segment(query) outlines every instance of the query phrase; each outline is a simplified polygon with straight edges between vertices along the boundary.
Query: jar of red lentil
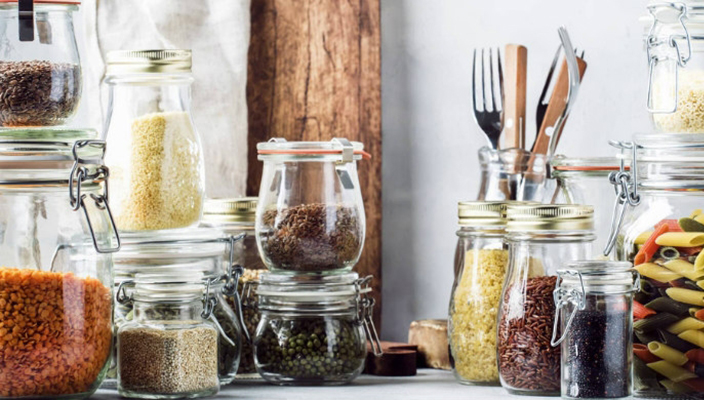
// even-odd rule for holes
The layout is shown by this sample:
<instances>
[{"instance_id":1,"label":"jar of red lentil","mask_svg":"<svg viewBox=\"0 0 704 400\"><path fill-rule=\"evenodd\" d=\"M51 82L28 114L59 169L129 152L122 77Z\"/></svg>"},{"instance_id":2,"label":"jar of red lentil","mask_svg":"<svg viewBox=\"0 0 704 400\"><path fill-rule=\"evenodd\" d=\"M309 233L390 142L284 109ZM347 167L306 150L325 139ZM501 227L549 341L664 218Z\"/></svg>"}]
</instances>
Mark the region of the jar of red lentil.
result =
<instances>
[{"instance_id":1,"label":"jar of red lentil","mask_svg":"<svg viewBox=\"0 0 704 400\"><path fill-rule=\"evenodd\" d=\"M498 371L501 385L513 394L536 395L559 395L561 386L560 375L560 348L551 346L555 306L553 295L557 280L557 271L566 262L589 259L591 255L591 244L595 239L593 232L593 207L577 205L534 205L509 205L507 211L506 240L509 252L509 262L507 275L502 292L498 318Z\"/></svg>"},{"instance_id":2,"label":"jar of red lentil","mask_svg":"<svg viewBox=\"0 0 704 400\"><path fill-rule=\"evenodd\" d=\"M119 238L113 223L105 187L108 179L108 169L102 164L105 142L96 139L96 133L90 130L44 129L0 129L0 252L2 259L0 270L0 398L86 398L92 395L101 383L112 348L112 253L120 248Z\"/></svg>"}]
</instances>

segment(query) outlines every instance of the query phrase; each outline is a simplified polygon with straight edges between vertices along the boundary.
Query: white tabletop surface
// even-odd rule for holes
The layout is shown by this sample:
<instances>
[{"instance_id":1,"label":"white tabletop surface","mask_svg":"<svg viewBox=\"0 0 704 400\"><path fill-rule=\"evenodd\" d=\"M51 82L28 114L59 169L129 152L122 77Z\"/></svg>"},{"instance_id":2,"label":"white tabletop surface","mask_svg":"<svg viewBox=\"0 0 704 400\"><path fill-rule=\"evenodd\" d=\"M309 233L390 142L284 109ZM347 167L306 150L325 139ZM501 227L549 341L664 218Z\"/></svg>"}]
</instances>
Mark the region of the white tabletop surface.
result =
<instances>
[{"instance_id":1,"label":"white tabletop surface","mask_svg":"<svg viewBox=\"0 0 704 400\"><path fill-rule=\"evenodd\" d=\"M512 396L500 387L476 387L457 384L449 371L444 371L428 369L419 369L417 376L396 378L362 375L350 385L333 387L281 387L260 383L236 383L223 388L215 398L220 399L300 400L418 400L432 399L445 400L478 400L525 399L524 396ZM116 392L100 391L91 398L101 400L112 400L120 398ZM556 399L547 397L530 397L530 400L537 400Z\"/></svg>"}]
</instances>

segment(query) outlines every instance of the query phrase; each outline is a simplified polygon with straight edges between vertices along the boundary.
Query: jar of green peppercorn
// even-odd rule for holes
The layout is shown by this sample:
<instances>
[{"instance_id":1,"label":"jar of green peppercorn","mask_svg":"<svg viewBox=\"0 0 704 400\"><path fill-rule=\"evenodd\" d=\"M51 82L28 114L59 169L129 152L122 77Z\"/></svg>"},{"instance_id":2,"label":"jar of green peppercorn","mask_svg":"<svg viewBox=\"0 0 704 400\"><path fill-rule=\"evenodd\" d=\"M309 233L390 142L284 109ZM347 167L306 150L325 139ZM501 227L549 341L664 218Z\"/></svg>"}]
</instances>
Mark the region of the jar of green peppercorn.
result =
<instances>
[{"instance_id":1,"label":"jar of green peppercorn","mask_svg":"<svg viewBox=\"0 0 704 400\"><path fill-rule=\"evenodd\" d=\"M257 371L268 382L280 385L325 385L346 384L355 379L363 370L367 353L366 341L370 341L375 355L381 355L381 346L371 317L374 300L369 296L371 276L362 279L355 273L330 276L295 276L267 273L261 276L260 283L256 289L261 317L254 340L254 352Z\"/></svg>"}]
</instances>

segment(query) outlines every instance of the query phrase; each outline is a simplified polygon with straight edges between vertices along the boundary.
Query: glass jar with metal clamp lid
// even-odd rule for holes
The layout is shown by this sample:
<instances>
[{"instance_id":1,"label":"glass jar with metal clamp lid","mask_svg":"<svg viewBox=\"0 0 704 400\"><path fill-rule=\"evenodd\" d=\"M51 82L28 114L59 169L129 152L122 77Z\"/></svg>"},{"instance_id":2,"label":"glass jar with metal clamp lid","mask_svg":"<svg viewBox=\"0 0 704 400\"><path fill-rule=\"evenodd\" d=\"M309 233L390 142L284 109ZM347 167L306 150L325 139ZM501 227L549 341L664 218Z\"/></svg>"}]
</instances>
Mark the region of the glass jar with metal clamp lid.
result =
<instances>
[{"instance_id":1,"label":"glass jar with metal clamp lid","mask_svg":"<svg viewBox=\"0 0 704 400\"><path fill-rule=\"evenodd\" d=\"M557 271L558 278L554 292L555 318L551 342L552 346L561 346L561 390L563 399L623 399L631 397L632 353L633 295L639 285L639 278L629 262L588 261L577 261Z\"/></svg>"},{"instance_id":2,"label":"glass jar with metal clamp lid","mask_svg":"<svg viewBox=\"0 0 704 400\"><path fill-rule=\"evenodd\" d=\"M687 392L699 397L704 391L699 375L704 367L697 355L704 352L704 342L699 339L704 324L704 275L704 216L701 211L704 205L704 135L680 134L641 134L634 137L634 142L613 143L622 149L623 157L632 157L632 171L620 171L616 180L622 194L621 204L634 203L632 209L617 214L613 225L620 228L613 236L619 259L632 262L641 277L639 290L634 296L634 395L646 397L678 397Z\"/></svg>"},{"instance_id":3,"label":"glass jar with metal clamp lid","mask_svg":"<svg viewBox=\"0 0 704 400\"><path fill-rule=\"evenodd\" d=\"M259 159L264 162L255 227L258 246L264 262L270 270L285 273L348 273L358 261L362 251L365 235L365 213L357 170L357 161L370 155L363 150L363 143L351 142L341 137L328 142L288 142L283 139L275 139L257 145Z\"/></svg>"},{"instance_id":4,"label":"glass jar with metal clamp lid","mask_svg":"<svg viewBox=\"0 0 704 400\"><path fill-rule=\"evenodd\" d=\"M667 2L651 0L647 7L649 15L644 18L646 28L645 39L648 61L648 83L647 106L657 131L664 133L704 133L704 115L701 110L704 106L704 6L700 1L686 0Z\"/></svg>"},{"instance_id":5,"label":"glass jar with metal clamp lid","mask_svg":"<svg viewBox=\"0 0 704 400\"><path fill-rule=\"evenodd\" d=\"M507 275L502 292L498 318L498 369L500 382L510 393L528 395L554 395L560 392L560 349L551 347L550 337L554 319L553 289L557 280L557 271L565 262L588 259L591 254L591 244L595 239L593 232L593 208L589 206L573 205L516 205L508 204L507 209L506 239L509 250L509 262Z\"/></svg>"},{"instance_id":6,"label":"glass jar with metal clamp lid","mask_svg":"<svg viewBox=\"0 0 704 400\"><path fill-rule=\"evenodd\" d=\"M0 129L0 253L3 259L0 271L0 398L37 398L42 397L87 398L99 387L112 349L112 255L120 246L118 234L112 221L105 187L109 174L102 162L105 143L95 139L96 133L90 130L46 129Z\"/></svg>"},{"instance_id":7,"label":"glass jar with metal clamp lid","mask_svg":"<svg viewBox=\"0 0 704 400\"><path fill-rule=\"evenodd\" d=\"M211 321L216 300L210 293L211 282L198 270L169 270L156 273L137 273L132 281L124 281L117 290L116 299L121 304L132 303L134 317L131 321L122 325L117 331L118 392L124 397L161 399L210 396L218 392L220 384L218 377L218 347L219 327ZM128 296L124 289L130 282L135 286Z\"/></svg>"},{"instance_id":8,"label":"glass jar with metal clamp lid","mask_svg":"<svg viewBox=\"0 0 704 400\"><path fill-rule=\"evenodd\" d=\"M79 10L80 0L0 0L0 93L0 126L5 127L53 126L66 124L73 117L79 106L82 86L82 76L77 43L74 32L73 14Z\"/></svg>"},{"instance_id":9,"label":"glass jar with metal clamp lid","mask_svg":"<svg viewBox=\"0 0 704 400\"><path fill-rule=\"evenodd\" d=\"M361 373L365 365L368 339L375 355L381 355L381 345L371 317L374 300L369 296L371 276L361 279L356 273L322 276L296 276L268 273L262 275L260 283L256 290L262 315L254 341L255 361L258 373L268 382L281 385L335 385L349 383Z\"/></svg>"}]
</instances>

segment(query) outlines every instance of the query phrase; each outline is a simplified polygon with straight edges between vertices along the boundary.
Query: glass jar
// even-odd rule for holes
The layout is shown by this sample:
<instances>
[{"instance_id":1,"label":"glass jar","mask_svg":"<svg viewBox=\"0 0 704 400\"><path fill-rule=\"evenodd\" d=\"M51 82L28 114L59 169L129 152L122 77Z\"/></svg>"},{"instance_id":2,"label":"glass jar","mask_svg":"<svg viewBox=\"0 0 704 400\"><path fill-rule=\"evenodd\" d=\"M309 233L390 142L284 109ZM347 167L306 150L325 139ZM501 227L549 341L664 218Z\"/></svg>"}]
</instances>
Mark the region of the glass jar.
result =
<instances>
[{"instance_id":1,"label":"glass jar","mask_svg":"<svg viewBox=\"0 0 704 400\"><path fill-rule=\"evenodd\" d=\"M562 156L557 156L551 162L551 176L556 180L556 186L552 196L548 201L553 204L578 204L594 206L594 218L596 238L593 247L593 253L590 259L616 259L615 253L606 247L612 227L614 205L616 198L610 176L620 170L620 160L615 157L569 158ZM624 159L624 167L626 171L630 170L629 166L625 163L629 161ZM609 254L604 255L607 249Z\"/></svg>"},{"instance_id":2,"label":"glass jar","mask_svg":"<svg viewBox=\"0 0 704 400\"><path fill-rule=\"evenodd\" d=\"M552 347L550 341L554 319L553 289L557 280L556 272L565 262L587 259L591 254L591 244L595 239L593 232L593 207L577 205L509 205L507 209L507 233L506 238L509 248L509 267L502 293L498 319L498 368L501 385L513 394L536 395L558 395L560 390L560 349Z\"/></svg>"},{"instance_id":3,"label":"glass jar","mask_svg":"<svg viewBox=\"0 0 704 400\"><path fill-rule=\"evenodd\" d=\"M260 160L264 162L255 227L258 246L265 264L271 271L296 273L349 272L359 259L365 238L365 213L357 171L356 161L369 156L363 149L363 144L338 138L328 142L287 142L281 138L257 145Z\"/></svg>"},{"instance_id":4,"label":"glass jar","mask_svg":"<svg viewBox=\"0 0 704 400\"><path fill-rule=\"evenodd\" d=\"M699 111L704 105L704 58L701 53L704 49L704 9L697 0L684 0L676 2L664 2L657 0L651 0L648 6L647 29L645 36L645 41L649 65L648 90L647 106L657 132L668 133L704 133L704 118Z\"/></svg>"},{"instance_id":5,"label":"glass jar","mask_svg":"<svg viewBox=\"0 0 704 400\"><path fill-rule=\"evenodd\" d=\"M631 181L629 197L638 200L639 204L627 214L618 235L617 247L619 259L633 262L641 276L640 291L635 295L634 308L634 394L639 397L680 398L684 392L699 398L704 392L698 376L699 364L688 363L700 351L703 344L696 339L704 325L702 313L697 313L704 305L695 298L704 295L702 286L701 257L704 218L701 214L704 202L704 135L678 134L635 135L635 143L622 143L627 150L635 152L634 176L629 176ZM680 242L682 237L691 238ZM672 350L662 354L663 349Z\"/></svg>"},{"instance_id":6,"label":"glass jar","mask_svg":"<svg viewBox=\"0 0 704 400\"><path fill-rule=\"evenodd\" d=\"M255 361L258 373L268 382L280 385L333 385L349 383L361 373L365 364L367 350L366 341L370 340L375 354L381 354L381 346L371 316L374 300L369 296L371 276L360 279L356 273L320 277L292 276L268 273L262 275L257 291L262 318L258 327L254 341Z\"/></svg>"},{"instance_id":7,"label":"glass jar","mask_svg":"<svg viewBox=\"0 0 704 400\"><path fill-rule=\"evenodd\" d=\"M632 264L627 262L582 261L568 264L566 269L558 270L558 279L554 293L556 307L552 341L553 346L561 346L562 359L561 363L562 389L562 399L625 399L631 397L632 355L633 294L639 285L638 275L632 268Z\"/></svg>"},{"instance_id":8,"label":"glass jar","mask_svg":"<svg viewBox=\"0 0 704 400\"><path fill-rule=\"evenodd\" d=\"M211 299L203 282L204 276L200 271L181 271L177 274L172 271L168 274L137 273L134 279L134 291L128 298L123 290L118 290L117 301L121 303L131 303L133 307L133 320L121 326L117 333L118 390L122 397L162 399L206 397L216 394L219 390L218 367L218 330L209 320L213 311Z\"/></svg>"},{"instance_id":9,"label":"glass jar","mask_svg":"<svg viewBox=\"0 0 704 400\"><path fill-rule=\"evenodd\" d=\"M191 52L187 50L152 50L148 51L115 51L108 54L105 81L109 89L109 104L104 128L106 138L112 145L106 156L106 162L112 173L110 189L113 196L113 207L118 228L122 231L147 231L181 228L197 225L201 217L204 194L204 165L200 140L191 115Z\"/></svg>"},{"instance_id":10,"label":"glass jar","mask_svg":"<svg viewBox=\"0 0 704 400\"><path fill-rule=\"evenodd\" d=\"M542 201L547 183L547 156L514 148L497 151L484 146L479 151L481 178L478 200L485 201Z\"/></svg>"},{"instance_id":11,"label":"glass jar","mask_svg":"<svg viewBox=\"0 0 704 400\"><path fill-rule=\"evenodd\" d=\"M80 1L47 1L21 2L23 5L28 2L29 7L20 9L17 0L2 0L0 4L0 100L0 127L52 126L66 124L74 115L78 108L82 89L82 76L78 49L74 32L73 13L77 11Z\"/></svg>"},{"instance_id":12,"label":"glass jar","mask_svg":"<svg viewBox=\"0 0 704 400\"><path fill-rule=\"evenodd\" d=\"M457 272L450 301L448 325L450 360L455 378L462 384L491 384L498 385L499 381L496 358L496 320L501 300L501 292L508 265L508 250L503 241L506 223L505 216L506 202L459 202L458 207L460 229L457 233L458 239L455 260L455 268Z\"/></svg>"},{"instance_id":13,"label":"glass jar","mask_svg":"<svg viewBox=\"0 0 704 400\"><path fill-rule=\"evenodd\" d=\"M0 253L2 257L0 274L0 398L89 398L101 383L112 348L112 258L110 253L119 249L119 239L113 225L104 187L107 181L108 171L102 164L105 143L94 139L95 132L78 130L0 129Z\"/></svg>"}]
</instances>

